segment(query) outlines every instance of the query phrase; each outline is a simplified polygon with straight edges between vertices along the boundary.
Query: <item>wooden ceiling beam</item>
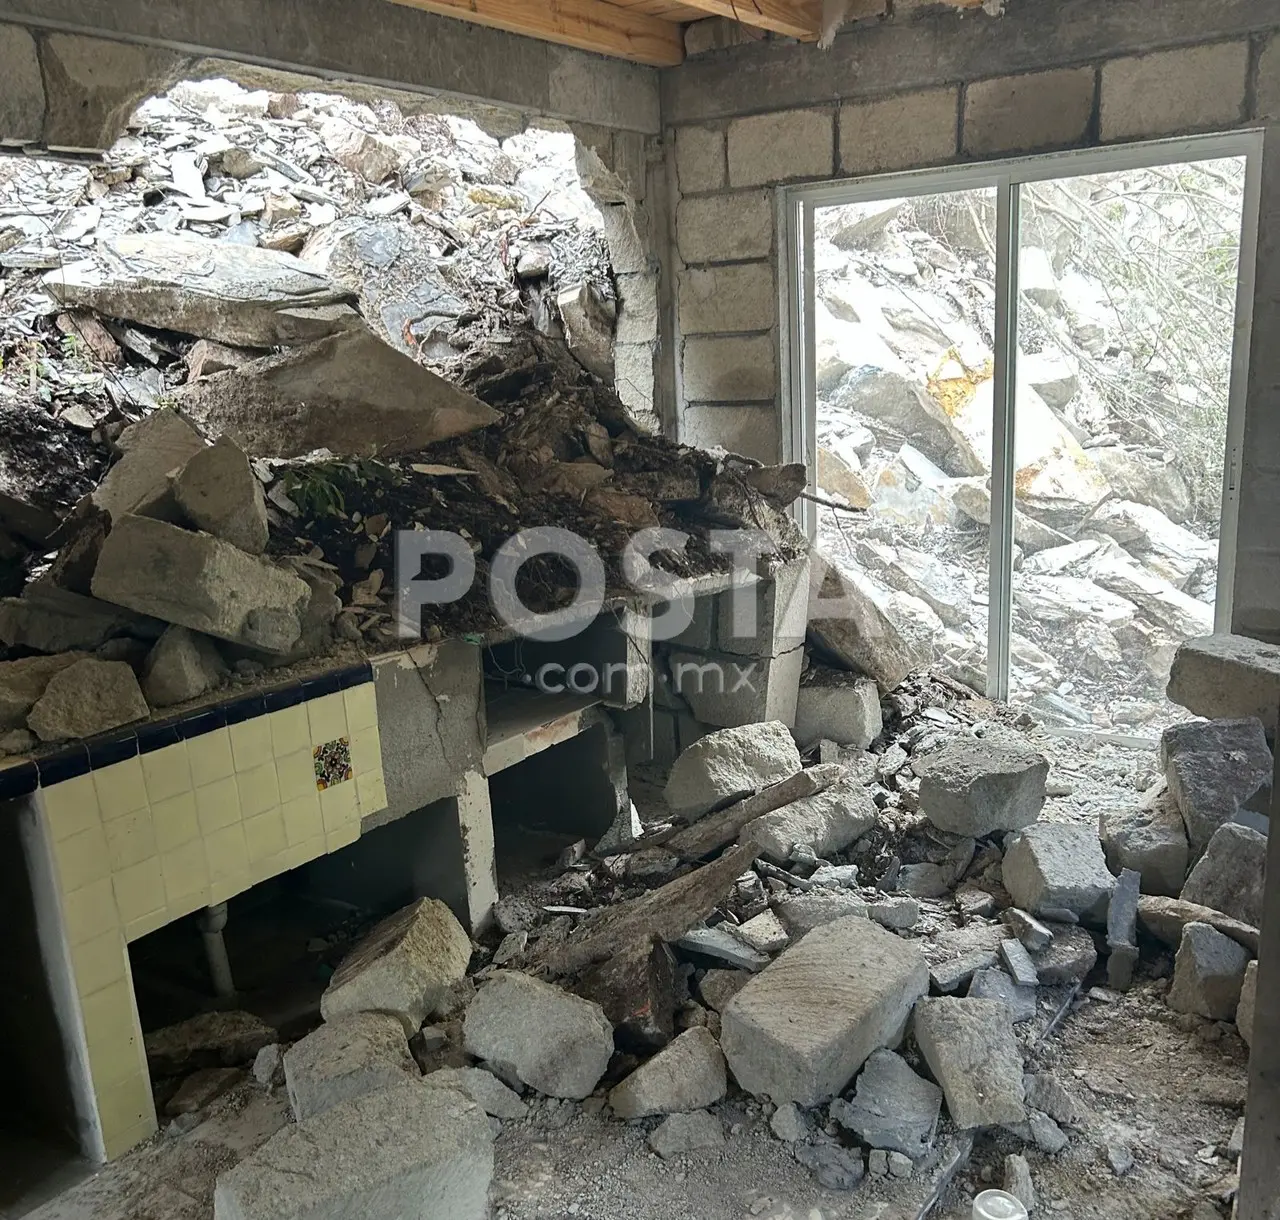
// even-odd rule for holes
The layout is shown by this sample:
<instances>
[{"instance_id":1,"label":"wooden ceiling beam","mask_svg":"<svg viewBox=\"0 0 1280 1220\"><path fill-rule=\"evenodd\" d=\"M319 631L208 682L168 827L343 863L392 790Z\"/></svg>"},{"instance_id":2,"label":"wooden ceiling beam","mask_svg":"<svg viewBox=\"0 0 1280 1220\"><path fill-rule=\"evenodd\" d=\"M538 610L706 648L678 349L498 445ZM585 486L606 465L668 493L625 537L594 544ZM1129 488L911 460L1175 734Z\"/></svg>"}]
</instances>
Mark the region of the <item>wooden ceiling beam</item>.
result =
<instances>
[{"instance_id":1,"label":"wooden ceiling beam","mask_svg":"<svg viewBox=\"0 0 1280 1220\"><path fill-rule=\"evenodd\" d=\"M538 39L659 67L674 66L684 61L683 34L681 26L600 0L393 0L407 6Z\"/></svg>"},{"instance_id":2,"label":"wooden ceiling beam","mask_svg":"<svg viewBox=\"0 0 1280 1220\"><path fill-rule=\"evenodd\" d=\"M724 17L751 27L807 41L817 40L819 34L821 17L819 0L680 0L686 5L712 16Z\"/></svg>"}]
</instances>

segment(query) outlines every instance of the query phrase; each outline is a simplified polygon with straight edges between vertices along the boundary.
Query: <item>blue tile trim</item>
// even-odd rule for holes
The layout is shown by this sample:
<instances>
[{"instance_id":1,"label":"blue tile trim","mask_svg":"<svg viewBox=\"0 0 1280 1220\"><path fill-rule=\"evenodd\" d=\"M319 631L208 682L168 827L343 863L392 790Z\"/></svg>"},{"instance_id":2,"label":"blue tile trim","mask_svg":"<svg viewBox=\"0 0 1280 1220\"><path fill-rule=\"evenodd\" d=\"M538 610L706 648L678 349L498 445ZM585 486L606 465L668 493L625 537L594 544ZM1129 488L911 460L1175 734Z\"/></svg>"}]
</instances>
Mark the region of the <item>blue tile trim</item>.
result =
<instances>
[{"instance_id":1,"label":"blue tile trim","mask_svg":"<svg viewBox=\"0 0 1280 1220\"><path fill-rule=\"evenodd\" d=\"M255 694L243 696L223 705L223 710L227 726L231 726L265 714L266 710L264 697L260 692Z\"/></svg>"},{"instance_id":2,"label":"blue tile trim","mask_svg":"<svg viewBox=\"0 0 1280 1220\"><path fill-rule=\"evenodd\" d=\"M282 710L302 704L306 699L306 695L302 682L296 682L286 686L265 692L263 696L266 713Z\"/></svg>"},{"instance_id":3,"label":"blue tile trim","mask_svg":"<svg viewBox=\"0 0 1280 1220\"><path fill-rule=\"evenodd\" d=\"M91 768L88 749L85 744L79 743L48 757L36 761L41 788L72 779L90 772Z\"/></svg>"},{"instance_id":4,"label":"blue tile trim","mask_svg":"<svg viewBox=\"0 0 1280 1220\"><path fill-rule=\"evenodd\" d=\"M304 680L303 685L305 695L308 700L339 692L343 688L339 678L340 671L332 671Z\"/></svg>"},{"instance_id":5,"label":"blue tile trim","mask_svg":"<svg viewBox=\"0 0 1280 1220\"><path fill-rule=\"evenodd\" d=\"M195 712L185 718L176 721L176 727L183 740L190 740L225 727L227 723L224 709L220 705Z\"/></svg>"},{"instance_id":6,"label":"blue tile trim","mask_svg":"<svg viewBox=\"0 0 1280 1220\"><path fill-rule=\"evenodd\" d=\"M90 769L96 769L124 761L139 753L139 744L138 735L132 730L91 739L86 743L89 755Z\"/></svg>"},{"instance_id":7,"label":"blue tile trim","mask_svg":"<svg viewBox=\"0 0 1280 1220\"><path fill-rule=\"evenodd\" d=\"M0 800L16 799L33 793L39 785L39 776L35 762L28 761L0 768Z\"/></svg>"},{"instance_id":8,"label":"blue tile trim","mask_svg":"<svg viewBox=\"0 0 1280 1220\"><path fill-rule=\"evenodd\" d=\"M141 725L137 731L138 753L144 755L180 742L182 738L175 721Z\"/></svg>"}]
</instances>

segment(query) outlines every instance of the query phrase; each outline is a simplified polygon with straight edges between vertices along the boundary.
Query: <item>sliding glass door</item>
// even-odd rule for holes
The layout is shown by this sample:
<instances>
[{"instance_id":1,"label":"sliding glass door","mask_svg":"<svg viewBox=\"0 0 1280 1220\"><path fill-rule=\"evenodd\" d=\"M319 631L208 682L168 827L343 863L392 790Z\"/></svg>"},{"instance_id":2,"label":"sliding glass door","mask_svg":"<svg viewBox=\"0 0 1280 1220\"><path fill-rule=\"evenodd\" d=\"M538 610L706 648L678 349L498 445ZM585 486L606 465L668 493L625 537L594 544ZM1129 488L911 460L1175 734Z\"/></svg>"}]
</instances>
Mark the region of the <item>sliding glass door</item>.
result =
<instances>
[{"instance_id":1,"label":"sliding glass door","mask_svg":"<svg viewBox=\"0 0 1280 1220\"><path fill-rule=\"evenodd\" d=\"M933 666L986 693L1027 705L1048 725L1151 736L1178 714L1163 695L1176 644L1228 620L1243 371L1247 362L1249 282L1256 217L1259 141L1247 135L1166 143L804 188L787 196L791 358L789 456L808 463L816 500L806 503L807 527L829 557L857 582Z\"/></svg>"}]
</instances>

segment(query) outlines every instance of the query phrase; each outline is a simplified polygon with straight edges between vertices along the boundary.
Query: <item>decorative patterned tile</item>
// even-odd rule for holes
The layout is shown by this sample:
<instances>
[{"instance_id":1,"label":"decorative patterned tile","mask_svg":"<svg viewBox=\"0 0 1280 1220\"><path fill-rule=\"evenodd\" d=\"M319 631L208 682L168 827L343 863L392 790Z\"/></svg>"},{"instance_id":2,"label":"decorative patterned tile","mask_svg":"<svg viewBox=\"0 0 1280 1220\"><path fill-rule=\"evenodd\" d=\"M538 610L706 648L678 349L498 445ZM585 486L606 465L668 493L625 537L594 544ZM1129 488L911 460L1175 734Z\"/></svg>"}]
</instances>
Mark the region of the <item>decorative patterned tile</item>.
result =
<instances>
[{"instance_id":1,"label":"decorative patterned tile","mask_svg":"<svg viewBox=\"0 0 1280 1220\"><path fill-rule=\"evenodd\" d=\"M353 779L353 773L350 743L347 737L339 737L314 747L313 754L316 788L322 792Z\"/></svg>"}]
</instances>

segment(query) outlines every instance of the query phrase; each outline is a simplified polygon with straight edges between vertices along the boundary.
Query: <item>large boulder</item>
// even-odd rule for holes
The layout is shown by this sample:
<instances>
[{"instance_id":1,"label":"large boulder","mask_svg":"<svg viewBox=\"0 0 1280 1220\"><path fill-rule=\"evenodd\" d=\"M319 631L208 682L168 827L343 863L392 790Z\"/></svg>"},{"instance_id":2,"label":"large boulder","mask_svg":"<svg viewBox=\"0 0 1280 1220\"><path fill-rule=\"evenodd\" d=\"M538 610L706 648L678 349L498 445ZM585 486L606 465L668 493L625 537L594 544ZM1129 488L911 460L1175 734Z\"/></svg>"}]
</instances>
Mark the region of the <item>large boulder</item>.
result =
<instances>
[{"instance_id":1,"label":"large boulder","mask_svg":"<svg viewBox=\"0 0 1280 1220\"><path fill-rule=\"evenodd\" d=\"M1269 732L1275 732L1280 701L1280 646L1240 635L1219 633L1188 640L1178 646L1171 668L1167 694L1169 699L1199 716L1222 719L1257 718Z\"/></svg>"},{"instance_id":2,"label":"large boulder","mask_svg":"<svg viewBox=\"0 0 1280 1220\"><path fill-rule=\"evenodd\" d=\"M363 324L347 301L348 293L335 287L326 276L289 254L193 236L157 232L123 235L100 242L98 258L68 264L47 274L43 283L63 306L91 309L100 314L242 347L263 348L307 342Z\"/></svg>"},{"instance_id":3,"label":"large boulder","mask_svg":"<svg viewBox=\"0 0 1280 1220\"><path fill-rule=\"evenodd\" d=\"M407 1077L416 1079L419 1073L409 1049L403 1026L397 1017L379 1012L355 1012L324 1024L292 1046L282 1057L288 1095L295 1121L300 1122L343 1102L396 1084Z\"/></svg>"},{"instance_id":4,"label":"large boulder","mask_svg":"<svg viewBox=\"0 0 1280 1220\"><path fill-rule=\"evenodd\" d=\"M362 328L279 354L268 356L183 388L181 405L211 433L226 433L251 456L296 457L323 448L340 457L394 457L497 422L497 413L476 398L438 376Z\"/></svg>"},{"instance_id":5,"label":"large boulder","mask_svg":"<svg viewBox=\"0 0 1280 1220\"><path fill-rule=\"evenodd\" d=\"M196 528L220 538L251 554L260 554L267 548L268 524L263 489L243 451L228 437L222 435L214 445L203 448L189 459L173 482L173 495L184 517Z\"/></svg>"},{"instance_id":6,"label":"large boulder","mask_svg":"<svg viewBox=\"0 0 1280 1220\"><path fill-rule=\"evenodd\" d=\"M1112 594L1138 606L1150 620L1167 631L1175 638L1191 638L1208 633L1213 627L1213 607L1181 591L1163 577L1127 558L1122 552L1101 555L1090 565L1090 576L1095 583Z\"/></svg>"},{"instance_id":7,"label":"large boulder","mask_svg":"<svg viewBox=\"0 0 1280 1220\"><path fill-rule=\"evenodd\" d=\"M407 1081L333 1107L304 1122L286 1126L236 1166L218 1176L214 1197L214 1220L339 1220L343 1217L385 1217L389 1220L485 1220L489 1215L488 1193L493 1171L493 1132L482 1108L451 1088L426 1090L417 1082Z\"/></svg>"},{"instance_id":8,"label":"large boulder","mask_svg":"<svg viewBox=\"0 0 1280 1220\"><path fill-rule=\"evenodd\" d=\"M849 773L834 785L755 819L744 827L739 841L755 843L764 857L780 864L786 861L796 844L808 844L820 857L844 850L874 826L878 819L878 811L868 790L854 773Z\"/></svg>"},{"instance_id":9,"label":"large boulder","mask_svg":"<svg viewBox=\"0 0 1280 1220\"><path fill-rule=\"evenodd\" d=\"M424 897L381 922L341 961L321 999L321 1012L327 1022L349 1013L374 1011L393 1014L401 1021L407 1038L413 1036L455 983L465 977L471 954L471 940L443 901Z\"/></svg>"},{"instance_id":10,"label":"large boulder","mask_svg":"<svg viewBox=\"0 0 1280 1220\"><path fill-rule=\"evenodd\" d=\"M209 637L180 626L169 627L152 648L143 666L141 686L148 703L155 708L171 706L197 697L220 683L227 673L227 666Z\"/></svg>"},{"instance_id":11,"label":"large boulder","mask_svg":"<svg viewBox=\"0 0 1280 1220\"><path fill-rule=\"evenodd\" d=\"M132 669L126 662L114 662L85 657L53 674L39 699L32 708L27 721L29 727L44 743L91 736L148 717L149 709Z\"/></svg>"},{"instance_id":12,"label":"large boulder","mask_svg":"<svg viewBox=\"0 0 1280 1220\"><path fill-rule=\"evenodd\" d=\"M302 580L267 560L247 554L219 539L142 516L127 515L116 523L104 543L94 574L92 588L97 598L244 646L272 653L285 653L298 641L310 591Z\"/></svg>"},{"instance_id":13,"label":"large boulder","mask_svg":"<svg viewBox=\"0 0 1280 1220\"><path fill-rule=\"evenodd\" d=\"M486 983L467 1010L464 1033L467 1051L542 1093L551 1096L581 1100L590 1094L607 1068L614 1049L613 1029L599 1005L529 976L513 972L501 972Z\"/></svg>"},{"instance_id":14,"label":"large boulder","mask_svg":"<svg viewBox=\"0 0 1280 1220\"><path fill-rule=\"evenodd\" d=\"M1024 1100L1023 1061L1006 1007L997 1000L942 998L923 1000L916 1006L914 1024L916 1040L933 1076L943 1088L949 1112L957 1127L965 1129L1022 1123L1028 1118Z\"/></svg>"},{"instance_id":15,"label":"large boulder","mask_svg":"<svg viewBox=\"0 0 1280 1220\"><path fill-rule=\"evenodd\" d=\"M670 771L665 790L667 804L673 812L691 821L725 804L789 777L801 769L800 756L790 730L780 721L768 721L719 730L702 738L680 755Z\"/></svg>"},{"instance_id":16,"label":"large boulder","mask_svg":"<svg viewBox=\"0 0 1280 1220\"><path fill-rule=\"evenodd\" d=\"M1186 827L1171 794L1163 788L1144 797L1139 807L1105 812L1100 815L1099 833L1109 869L1118 876L1125 867L1141 874L1142 893L1175 897L1181 892L1187 874L1189 851Z\"/></svg>"},{"instance_id":17,"label":"large boulder","mask_svg":"<svg viewBox=\"0 0 1280 1220\"><path fill-rule=\"evenodd\" d=\"M1184 589L1193 575L1217 561L1217 544L1200 538L1171 520L1156 507L1127 500L1112 500L1100 506L1090 519L1089 528L1111 537L1178 589Z\"/></svg>"},{"instance_id":18,"label":"large boulder","mask_svg":"<svg viewBox=\"0 0 1280 1220\"><path fill-rule=\"evenodd\" d=\"M917 1160L928 1152L936 1129L943 1097L942 1090L934 1083L916 1074L899 1054L882 1048L871 1055L858 1078L854 1095L850 1100L836 1099L830 1105L830 1117L873 1148L892 1150Z\"/></svg>"},{"instance_id":19,"label":"large boulder","mask_svg":"<svg viewBox=\"0 0 1280 1220\"><path fill-rule=\"evenodd\" d=\"M1184 523L1192 515L1194 501L1190 486L1178 468L1165 457L1151 456L1140 451L1119 446L1104 446L1086 450L1117 495L1127 500L1154 507L1176 523Z\"/></svg>"},{"instance_id":20,"label":"large boulder","mask_svg":"<svg viewBox=\"0 0 1280 1220\"><path fill-rule=\"evenodd\" d=\"M1231 1021L1236 1018L1250 955L1245 948L1207 924L1191 923L1186 926L1176 958L1173 982L1168 992L1167 1003L1175 1011L1195 1014L1211 1020Z\"/></svg>"},{"instance_id":21,"label":"large boulder","mask_svg":"<svg viewBox=\"0 0 1280 1220\"><path fill-rule=\"evenodd\" d=\"M722 1011L722 1048L736 1080L747 1091L775 1101L812 1105L837 1095L874 1050L899 1044L913 1004L928 990L928 969L917 947L856 914L812 930L748 983Z\"/></svg>"},{"instance_id":22,"label":"large boulder","mask_svg":"<svg viewBox=\"0 0 1280 1220\"><path fill-rule=\"evenodd\" d=\"M1261 928L1263 911L1265 870L1268 845L1267 837L1243 825L1227 823L1215 832L1204 854L1191 871L1181 893L1182 900L1210 907L1246 924Z\"/></svg>"},{"instance_id":23,"label":"large boulder","mask_svg":"<svg viewBox=\"0 0 1280 1220\"><path fill-rule=\"evenodd\" d=\"M1066 910L1081 918L1097 923L1104 922L1115 879L1109 871L1097 835L1091 828L1057 823L1042 823L1028 827L1017 835L1006 851L1003 868L1003 883L1018 907L1033 913Z\"/></svg>"},{"instance_id":24,"label":"large boulder","mask_svg":"<svg viewBox=\"0 0 1280 1220\"><path fill-rule=\"evenodd\" d=\"M32 656L13 661L0 662L0 731L24 728L28 715L45 690L51 677L82 659L85 654L72 652L51 656Z\"/></svg>"},{"instance_id":25,"label":"large boulder","mask_svg":"<svg viewBox=\"0 0 1280 1220\"><path fill-rule=\"evenodd\" d=\"M710 1031L703 1027L693 1027L680 1035L665 1048L630 1074L609 1093L609 1104L616 1116L626 1119L698 1110L720 1101L726 1093L726 1077L724 1056Z\"/></svg>"},{"instance_id":26,"label":"large boulder","mask_svg":"<svg viewBox=\"0 0 1280 1220\"><path fill-rule=\"evenodd\" d=\"M1045 799L1045 783L1049 768L1047 758L1028 747L970 739L954 741L915 763L914 770L920 778L920 812L942 831L978 838L1001 830L1020 830L1037 821Z\"/></svg>"},{"instance_id":27,"label":"large boulder","mask_svg":"<svg viewBox=\"0 0 1280 1220\"><path fill-rule=\"evenodd\" d=\"M199 433L173 409L166 407L156 411L124 429L115 443L121 457L108 471L91 495L94 505L106 512L113 522L130 512L145 515L173 515L164 507L170 491L169 476L207 446Z\"/></svg>"},{"instance_id":28,"label":"large boulder","mask_svg":"<svg viewBox=\"0 0 1280 1220\"><path fill-rule=\"evenodd\" d=\"M1251 718L1189 722L1165 728L1160 744L1160 755L1170 790L1186 824L1192 859L1200 856L1219 827L1233 818L1241 807L1252 804L1267 809L1273 764L1262 721Z\"/></svg>"}]
</instances>

